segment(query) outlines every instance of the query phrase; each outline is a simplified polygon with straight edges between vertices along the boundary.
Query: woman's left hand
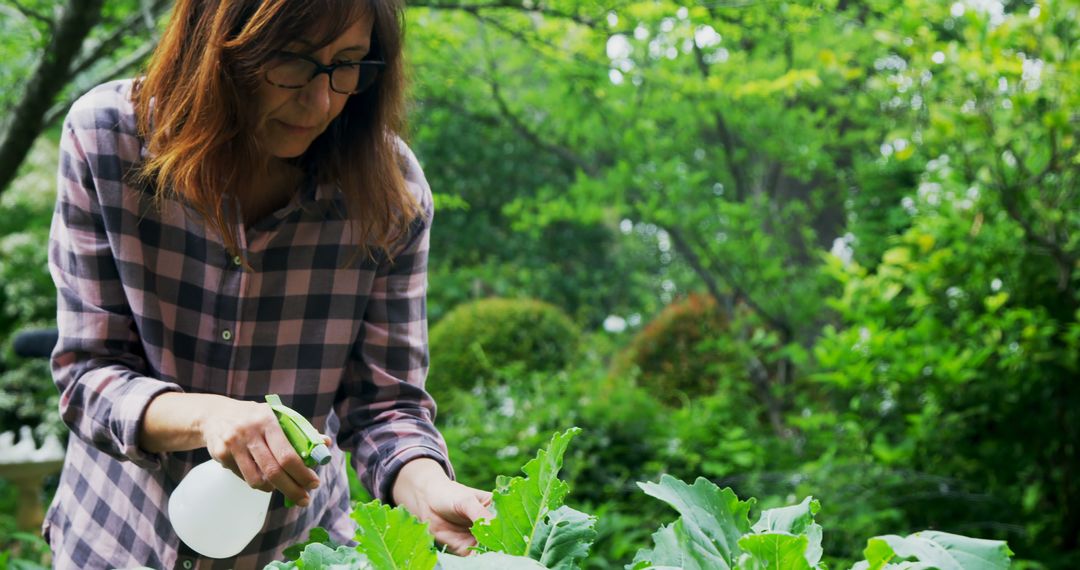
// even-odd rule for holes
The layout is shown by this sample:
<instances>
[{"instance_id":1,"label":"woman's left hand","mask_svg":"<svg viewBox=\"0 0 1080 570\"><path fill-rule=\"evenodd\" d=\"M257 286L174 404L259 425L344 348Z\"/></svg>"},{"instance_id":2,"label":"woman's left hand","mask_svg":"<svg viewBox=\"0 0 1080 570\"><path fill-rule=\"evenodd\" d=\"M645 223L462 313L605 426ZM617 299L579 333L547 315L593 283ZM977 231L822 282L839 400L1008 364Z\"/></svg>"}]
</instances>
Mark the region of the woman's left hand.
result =
<instances>
[{"instance_id":1,"label":"woman's left hand","mask_svg":"<svg viewBox=\"0 0 1080 570\"><path fill-rule=\"evenodd\" d=\"M393 487L393 498L396 504L403 506L411 513L422 521L429 523L429 529L438 543L445 545L450 552L463 557L471 553L469 548L476 545L476 541L470 530L474 521L483 518L492 519L493 515L489 509L492 499L492 493L471 488L451 480L438 462L428 458L421 458L409 462L400 471Z\"/></svg>"}]
</instances>

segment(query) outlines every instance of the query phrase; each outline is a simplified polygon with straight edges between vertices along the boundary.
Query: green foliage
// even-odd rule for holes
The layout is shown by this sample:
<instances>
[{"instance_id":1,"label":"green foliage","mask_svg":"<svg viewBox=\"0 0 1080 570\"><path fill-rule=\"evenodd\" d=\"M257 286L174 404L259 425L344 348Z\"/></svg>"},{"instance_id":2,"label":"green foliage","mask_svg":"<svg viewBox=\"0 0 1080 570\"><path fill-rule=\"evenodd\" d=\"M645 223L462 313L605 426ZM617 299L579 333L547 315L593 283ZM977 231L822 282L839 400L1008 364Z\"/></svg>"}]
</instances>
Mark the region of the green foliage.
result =
<instances>
[{"instance_id":1,"label":"green foliage","mask_svg":"<svg viewBox=\"0 0 1080 570\"><path fill-rule=\"evenodd\" d=\"M1004 542L977 539L936 531L923 531L904 537L893 535L880 536L869 540L865 553L868 559L856 565L853 570L897 570L912 567L902 561L911 559L923 563L922 567L935 568L939 570L990 570L1008 567L1012 552Z\"/></svg>"},{"instance_id":2,"label":"green foliage","mask_svg":"<svg viewBox=\"0 0 1080 570\"><path fill-rule=\"evenodd\" d=\"M9 431L17 431L20 426L32 426L37 437L43 438L50 434L61 436L66 434L67 430L56 411L59 407L59 395L53 382L49 362L45 360L12 359L13 366L0 374L0 386L4 387L0 394L0 432Z\"/></svg>"},{"instance_id":3,"label":"green foliage","mask_svg":"<svg viewBox=\"0 0 1080 570\"><path fill-rule=\"evenodd\" d=\"M741 553L738 543L740 537L750 532L749 511L755 501L740 501L730 489L721 490L704 478L699 478L692 486L665 475L658 483L638 483L645 493L670 505L682 515L676 523L662 527L654 536L655 548L640 551L634 561L634 568L646 568L650 566L665 566L727 569L732 568Z\"/></svg>"},{"instance_id":4,"label":"green foliage","mask_svg":"<svg viewBox=\"0 0 1080 570\"><path fill-rule=\"evenodd\" d=\"M595 519L562 505L569 487L558 478L564 454L570 441L580 430L575 428L553 437L547 450L542 450L521 469L527 477L498 478L493 496L494 519L476 521L471 529L483 551L495 551L522 556L526 555L543 562L549 567L570 570L576 568L576 560L587 555L589 546L595 537Z\"/></svg>"},{"instance_id":5,"label":"green foliage","mask_svg":"<svg viewBox=\"0 0 1080 570\"><path fill-rule=\"evenodd\" d=\"M524 299L485 299L456 307L432 328L430 336L431 354L431 374L430 387L436 393L448 393L454 389L469 389L482 382L495 380L495 371L502 367L517 365L528 371L557 371L569 364L574 356L580 332L570 319L554 306L539 301Z\"/></svg>"},{"instance_id":6,"label":"green foliage","mask_svg":"<svg viewBox=\"0 0 1080 570\"><path fill-rule=\"evenodd\" d=\"M62 436L66 431L57 413L59 396L53 383L48 362L22 359L15 356L9 348L13 335L22 330L41 327L54 327L56 320L56 291L47 267L47 243L55 196L55 177L57 154L55 141L42 137L21 169L21 174L0 197L0 388L0 432L16 430L23 425L33 426L36 436L43 438L50 433Z\"/></svg>"},{"instance_id":7,"label":"green foliage","mask_svg":"<svg viewBox=\"0 0 1080 570\"><path fill-rule=\"evenodd\" d=\"M635 481L659 475L659 460L666 450L670 433L677 433L662 406L642 390L627 385L614 390L599 365L593 362L557 374L537 373L519 376L514 383L481 390L455 403L451 414L440 415L438 426L454 453L453 462L464 484L480 488L489 487L499 474L516 471L528 451L545 444L545 436L569 422L583 428L565 459L564 476L581 502L596 507L609 502L609 506L623 506L637 502Z\"/></svg>"},{"instance_id":8,"label":"green foliage","mask_svg":"<svg viewBox=\"0 0 1080 570\"><path fill-rule=\"evenodd\" d=\"M15 512L20 496L17 487L0 478L0 570L43 570L50 567L51 554L48 545L39 534L20 530L17 526Z\"/></svg>"},{"instance_id":9,"label":"green foliage","mask_svg":"<svg viewBox=\"0 0 1080 570\"><path fill-rule=\"evenodd\" d=\"M1078 317L1067 298L1048 298L1035 292L1055 287L1044 258L1016 249L1025 231L1002 211L995 196L968 197L960 175L944 157L935 160L921 182L924 193L913 205L921 211L907 231L895 238L871 271L854 262L846 266L834 260L830 270L844 286L844 293L832 303L844 320L843 328L827 327L814 352L819 370L811 377L823 387L840 425L851 428L842 436L886 466L903 466L956 479L1006 502L1005 512L1025 512L1033 523L1028 532L1049 534L1026 548L1053 540L1058 529L1076 524L1054 507L1080 491L1070 473L1073 459L1070 443L1080 431L1066 411L1080 404L1070 386L1077 372L1075 345L1066 340ZM939 503L912 510L912 521L940 524L950 518L952 507ZM1042 442L1037 451L1026 446L1033 437ZM835 429L820 437L836 438ZM1007 471L989 468L1010 465Z\"/></svg>"},{"instance_id":10,"label":"green foliage","mask_svg":"<svg viewBox=\"0 0 1080 570\"><path fill-rule=\"evenodd\" d=\"M686 398L693 398L714 393L721 384L720 376L734 374L738 366L737 356L731 348L732 342L723 342L730 338L729 324L710 295L693 294L684 299L673 303L662 311L632 339L624 353L616 360L612 370L612 376L623 377L634 373L638 384L667 403L676 404Z\"/></svg>"},{"instance_id":11,"label":"green foliage","mask_svg":"<svg viewBox=\"0 0 1080 570\"><path fill-rule=\"evenodd\" d=\"M358 523L356 537L358 544L355 550L363 554L374 567L381 570L404 570L431 568L436 564L436 556L431 547L432 542L427 532L427 523L421 523L401 507L392 508L374 501L354 507L351 517Z\"/></svg>"},{"instance_id":12,"label":"green foliage","mask_svg":"<svg viewBox=\"0 0 1080 570\"><path fill-rule=\"evenodd\" d=\"M275 561L265 567L267 569L291 570L296 569L312 570L316 569L333 570L374 570L381 567L374 566L365 556L356 549L346 546L333 547L322 543L310 543L305 546L296 559L288 562ZM389 566L385 568L397 568L394 566Z\"/></svg>"},{"instance_id":13,"label":"green foliage","mask_svg":"<svg viewBox=\"0 0 1080 570\"><path fill-rule=\"evenodd\" d=\"M55 288L51 278L47 271L47 249L42 247L48 240L48 226L6 235L0 239L0 284L2 282L3 316L7 323L37 323L54 321L56 310Z\"/></svg>"},{"instance_id":14,"label":"green foliage","mask_svg":"<svg viewBox=\"0 0 1080 570\"><path fill-rule=\"evenodd\" d=\"M31 326L44 326L56 322L56 291L47 267L47 242L55 198L55 176L58 151L54 141L42 137L22 167L21 174L0 197L0 342L20 328Z\"/></svg>"},{"instance_id":15,"label":"green foliage","mask_svg":"<svg viewBox=\"0 0 1080 570\"><path fill-rule=\"evenodd\" d=\"M555 570L577 570L579 562L587 556L596 536L595 530L596 518L564 505L546 515L538 527L535 539L530 546L529 557L537 560L546 567Z\"/></svg>"},{"instance_id":16,"label":"green foliage","mask_svg":"<svg viewBox=\"0 0 1080 570\"><path fill-rule=\"evenodd\" d=\"M424 525L400 508L391 509L375 502L356 506L354 517L358 524L356 549L328 544L326 532L318 528L304 544L288 550L294 561L273 563L266 568L288 568L357 570L392 568L457 570L470 569L531 570L544 568L573 570L586 555L593 536L594 518L562 505L568 487L557 478L569 440L580 430L575 428L553 435L548 449L542 449L522 469L527 477L499 477L494 500L495 518L475 522L472 530L478 539L480 555L463 558L443 552L436 554ZM643 491L675 508L681 516L675 523L661 527L653 536L654 547L640 550L628 570L663 569L704 570L822 570L822 529L813 518L821 506L809 496L799 504L763 511L752 526L748 515L756 500L741 501L730 488L722 489L701 477L692 486L665 474L658 483L638 483ZM941 532L927 531L904 538L889 535L871 539L866 550L867 560L858 564L855 569L919 568L945 570L1006 570L1012 554L1004 542L973 539ZM912 564L885 566L893 558L914 558Z\"/></svg>"},{"instance_id":17,"label":"green foliage","mask_svg":"<svg viewBox=\"0 0 1080 570\"><path fill-rule=\"evenodd\" d=\"M308 540L288 547L283 553L287 557L294 560L300 558L302 552L308 545L315 544L321 544L330 547L332 550L335 546L330 538L329 533L324 529L320 527L316 527L310 531Z\"/></svg>"}]
</instances>

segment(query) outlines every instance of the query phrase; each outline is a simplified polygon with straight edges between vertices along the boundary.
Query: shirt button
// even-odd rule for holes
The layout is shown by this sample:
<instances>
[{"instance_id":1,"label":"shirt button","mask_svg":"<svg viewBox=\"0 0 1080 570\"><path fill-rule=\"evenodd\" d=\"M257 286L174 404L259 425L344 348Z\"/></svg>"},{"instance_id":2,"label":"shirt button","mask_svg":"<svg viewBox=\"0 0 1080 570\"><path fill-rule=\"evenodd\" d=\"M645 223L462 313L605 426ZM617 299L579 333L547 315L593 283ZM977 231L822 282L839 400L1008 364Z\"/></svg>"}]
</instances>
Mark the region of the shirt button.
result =
<instances>
[{"instance_id":1,"label":"shirt button","mask_svg":"<svg viewBox=\"0 0 1080 570\"><path fill-rule=\"evenodd\" d=\"M226 341L230 341L232 338L232 332L227 329L222 331L221 335L222 339Z\"/></svg>"},{"instance_id":2,"label":"shirt button","mask_svg":"<svg viewBox=\"0 0 1080 570\"><path fill-rule=\"evenodd\" d=\"M183 568L187 570L190 570L193 566L193 564L191 560L184 560L182 564Z\"/></svg>"},{"instance_id":3,"label":"shirt button","mask_svg":"<svg viewBox=\"0 0 1080 570\"><path fill-rule=\"evenodd\" d=\"M232 261L234 265L238 266L242 265L242 260L240 256L235 256Z\"/></svg>"}]
</instances>

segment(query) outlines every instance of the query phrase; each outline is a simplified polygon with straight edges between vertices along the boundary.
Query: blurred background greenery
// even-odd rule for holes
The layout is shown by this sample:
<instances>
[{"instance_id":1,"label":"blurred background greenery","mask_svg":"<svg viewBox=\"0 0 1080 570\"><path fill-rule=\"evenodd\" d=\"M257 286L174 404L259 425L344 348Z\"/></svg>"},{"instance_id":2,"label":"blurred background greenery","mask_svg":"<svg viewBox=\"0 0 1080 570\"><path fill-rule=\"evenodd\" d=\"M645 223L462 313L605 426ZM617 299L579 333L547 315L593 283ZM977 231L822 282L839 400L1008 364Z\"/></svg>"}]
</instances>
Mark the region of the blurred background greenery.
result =
<instances>
[{"instance_id":1,"label":"blurred background greenery","mask_svg":"<svg viewBox=\"0 0 1080 570\"><path fill-rule=\"evenodd\" d=\"M846 568L871 536L932 528L1009 542L1022 568L1080 568L1080 236L1078 131L1080 126L1080 8L1073 0L611 0L420 0L408 3L408 50L412 80L409 138L437 195L430 278L431 389L459 476L467 484L491 489L497 474L512 474L556 429L583 427L566 461L571 505L600 516L601 532L589 568L620 568L670 514L633 485L666 472L687 479L704 476L768 507L815 495L833 567ZM0 432L31 424L36 438L62 432L47 363L16 358L9 345L14 332L55 322L55 293L46 268L46 244L55 191L57 127L70 101L97 82L137 74L171 5L163 0L0 0ZM41 539L15 529L15 491L0 479L0 568L48 564ZM40 500L46 502L56 481L46 480Z\"/></svg>"}]
</instances>

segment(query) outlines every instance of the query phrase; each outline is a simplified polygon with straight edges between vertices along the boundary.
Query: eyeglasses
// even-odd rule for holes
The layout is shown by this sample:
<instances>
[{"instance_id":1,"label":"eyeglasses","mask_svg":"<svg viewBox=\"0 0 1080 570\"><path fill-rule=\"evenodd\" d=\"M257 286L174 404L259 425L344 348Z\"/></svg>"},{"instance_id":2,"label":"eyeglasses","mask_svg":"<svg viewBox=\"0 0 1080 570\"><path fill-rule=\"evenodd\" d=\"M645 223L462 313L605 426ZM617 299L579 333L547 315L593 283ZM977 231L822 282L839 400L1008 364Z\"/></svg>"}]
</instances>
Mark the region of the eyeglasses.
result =
<instances>
[{"instance_id":1,"label":"eyeglasses","mask_svg":"<svg viewBox=\"0 0 1080 570\"><path fill-rule=\"evenodd\" d=\"M362 92L374 84L380 72L385 66L385 62L372 60L341 62L328 65L324 65L305 55L281 51L275 53L265 68L265 80L274 86L290 89L298 89L304 87L319 74L326 73L330 79L330 86L333 91L343 94L354 94Z\"/></svg>"}]
</instances>

